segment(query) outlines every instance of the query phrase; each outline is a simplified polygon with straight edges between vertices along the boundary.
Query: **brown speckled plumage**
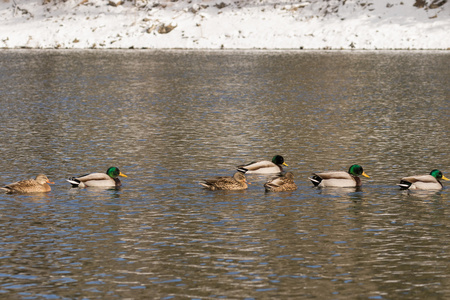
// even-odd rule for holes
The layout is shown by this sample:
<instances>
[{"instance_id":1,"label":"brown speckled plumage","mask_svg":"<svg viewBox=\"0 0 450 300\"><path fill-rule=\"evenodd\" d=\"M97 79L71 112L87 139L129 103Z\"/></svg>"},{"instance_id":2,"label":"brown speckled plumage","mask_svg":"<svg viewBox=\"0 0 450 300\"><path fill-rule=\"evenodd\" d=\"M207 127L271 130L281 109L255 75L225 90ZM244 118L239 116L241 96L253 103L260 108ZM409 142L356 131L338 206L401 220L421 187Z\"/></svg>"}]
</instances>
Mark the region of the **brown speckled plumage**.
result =
<instances>
[{"instance_id":1,"label":"brown speckled plumage","mask_svg":"<svg viewBox=\"0 0 450 300\"><path fill-rule=\"evenodd\" d=\"M50 182L46 175L40 174L34 179L30 179L24 180L9 184L1 188L3 190L8 193L37 193L50 192L51 188L48 183L53 184L53 182Z\"/></svg>"},{"instance_id":2,"label":"brown speckled plumage","mask_svg":"<svg viewBox=\"0 0 450 300\"><path fill-rule=\"evenodd\" d=\"M205 189L214 190L240 190L247 189L248 185L246 180L245 175L240 172L236 172L233 177L225 176L220 177L216 177L209 179L204 180L200 183Z\"/></svg>"},{"instance_id":3,"label":"brown speckled plumage","mask_svg":"<svg viewBox=\"0 0 450 300\"><path fill-rule=\"evenodd\" d=\"M294 191L298 188L297 187L294 181L294 177L292 172L288 172L284 175L281 175L273 178L264 184L266 191L278 192L287 191Z\"/></svg>"}]
</instances>

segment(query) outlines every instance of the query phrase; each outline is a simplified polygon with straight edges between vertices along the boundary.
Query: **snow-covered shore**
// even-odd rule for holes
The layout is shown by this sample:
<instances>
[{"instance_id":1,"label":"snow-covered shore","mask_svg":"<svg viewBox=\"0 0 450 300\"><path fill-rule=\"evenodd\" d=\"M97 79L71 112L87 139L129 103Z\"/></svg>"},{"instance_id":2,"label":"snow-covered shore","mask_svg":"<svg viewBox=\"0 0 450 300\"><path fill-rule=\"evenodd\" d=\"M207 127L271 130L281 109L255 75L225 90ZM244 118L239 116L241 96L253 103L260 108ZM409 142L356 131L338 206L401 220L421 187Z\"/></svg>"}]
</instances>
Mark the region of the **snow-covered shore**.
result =
<instances>
[{"instance_id":1,"label":"snow-covered shore","mask_svg":"<svg viewBox=\"0 0 450 300\"><path fill-rule=\"evenodd\" d=\"M161 0L157 1L143 0L124 1L112 0L0 0L0 48L96 48L203 49L425 49L450 49L450 2L443 0L295 0L274 1L266 0Z\"/></svg>"}]
</instances>

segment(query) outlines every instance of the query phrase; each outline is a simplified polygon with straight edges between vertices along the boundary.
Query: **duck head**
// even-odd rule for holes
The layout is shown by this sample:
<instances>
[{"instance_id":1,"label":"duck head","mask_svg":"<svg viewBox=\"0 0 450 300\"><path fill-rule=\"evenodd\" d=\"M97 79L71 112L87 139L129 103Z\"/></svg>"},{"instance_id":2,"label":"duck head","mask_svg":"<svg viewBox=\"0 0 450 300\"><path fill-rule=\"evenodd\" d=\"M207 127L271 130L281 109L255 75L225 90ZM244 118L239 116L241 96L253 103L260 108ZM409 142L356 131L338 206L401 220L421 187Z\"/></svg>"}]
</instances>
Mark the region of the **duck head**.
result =
<instances>
[{"instance_id":1,"label":"duck head","mask_svg":"<svg viewBox=\"0 0 450 300\"><path fill-rule=\"evenodd\" d=\"M437 179L449 180L449 179L445 177L441 171L437 169L435 169L431 171L430 174L431 175Z\"/></svg>"},{"instance_id":2,"label":"duck head","mask_svg":"<svg viewBox=\"0 0 450 300\"><path fill-rule=\"evenodd\" d=\"M370 178L363 170L363 169L360 165L356 164L350 167L348 173L354 176L358 176L361 175L365 177Z\"/></svg>"},{"instance_id":3,"label":"duck head","mask_svg":"<svg viewBox=\"0 0 450 300\"><path fill-rule=\"evenodd\" d=\"M107 175L114 179L118 177L118 176L127 177L126 175L120 172L119 168L115 167L110 167L106 172Z\"/></svg>"},{"instance_id":4,"label":"duck head","mask_svg":"<svg viewBox=\"0 0 450 300\"><path fill-rule=\"evenodd\" d=\"M272 158L272 162L277 165L281 165L288 166L284 161L284 158L280 155L276 155Z\"/></svg>"}]
</instances>

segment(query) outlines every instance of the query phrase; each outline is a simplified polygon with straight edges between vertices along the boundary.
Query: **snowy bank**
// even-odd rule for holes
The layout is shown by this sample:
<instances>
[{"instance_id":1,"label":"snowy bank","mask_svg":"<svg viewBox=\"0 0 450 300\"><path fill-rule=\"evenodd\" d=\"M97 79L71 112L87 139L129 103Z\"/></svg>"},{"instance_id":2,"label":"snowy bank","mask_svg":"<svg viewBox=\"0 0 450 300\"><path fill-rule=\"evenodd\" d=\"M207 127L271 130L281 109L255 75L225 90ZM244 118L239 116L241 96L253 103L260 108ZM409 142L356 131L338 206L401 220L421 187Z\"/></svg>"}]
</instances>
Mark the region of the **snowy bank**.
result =
<instances>
[{"instance_id":1,"label":"snowy bank","mask_svg":"<svg viewBox=\"0 0 450 300\"><path fill-rule=\"evenodd\" d=\"M450 49L450 3L446 0L313 0L306 1L236 0L163 0L158 1L140 0L126 1L114 0L0 0L0 48L138 48L161 49L171 48L192 49L414 49Z\"/></svg>"}]
</instances>

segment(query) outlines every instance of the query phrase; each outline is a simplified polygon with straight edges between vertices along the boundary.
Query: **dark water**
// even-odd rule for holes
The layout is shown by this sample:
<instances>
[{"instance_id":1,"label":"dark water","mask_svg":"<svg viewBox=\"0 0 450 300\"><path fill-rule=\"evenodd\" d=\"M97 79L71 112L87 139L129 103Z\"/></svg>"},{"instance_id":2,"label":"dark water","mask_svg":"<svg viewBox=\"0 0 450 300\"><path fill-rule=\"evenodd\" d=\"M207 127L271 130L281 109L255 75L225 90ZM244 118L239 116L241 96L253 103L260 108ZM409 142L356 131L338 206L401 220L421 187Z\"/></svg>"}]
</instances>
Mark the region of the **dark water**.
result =
<instances>
[{"instance_id":1,"label":"dark water","mask_svg":"<svg viewBox=\"0 0 450 300\"><path fill-rule=\"evenodd\" d=\"M449 138L450 122L450 54L446 52L159 52L133 51L24 51L0 51L0 138L1 142L0 183L5 184L44 173L56 183L50 193L43 195L0 195L0 298L9 299L333 299L445 299L450 297L450 197L448 188L438 192L410 193L399 191L396 184L402 176L426 173L437 167L450 178ZM248 190L237 192L210 192L202 190L197 181L215 175L232 175L236 165L260 159L269 159L276 154L284 155L299 187L295 192L265 193L262 185L267 177L247 176L252 184ZM307 178L312 171L345 170L353 163L359 163L372 178L363 180L363 189L313 189ZM65 178L90 172L104 172L110 166L117 166L127 175L120 190L71 189Z\"/></svg>"}]
</instances>

